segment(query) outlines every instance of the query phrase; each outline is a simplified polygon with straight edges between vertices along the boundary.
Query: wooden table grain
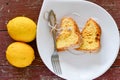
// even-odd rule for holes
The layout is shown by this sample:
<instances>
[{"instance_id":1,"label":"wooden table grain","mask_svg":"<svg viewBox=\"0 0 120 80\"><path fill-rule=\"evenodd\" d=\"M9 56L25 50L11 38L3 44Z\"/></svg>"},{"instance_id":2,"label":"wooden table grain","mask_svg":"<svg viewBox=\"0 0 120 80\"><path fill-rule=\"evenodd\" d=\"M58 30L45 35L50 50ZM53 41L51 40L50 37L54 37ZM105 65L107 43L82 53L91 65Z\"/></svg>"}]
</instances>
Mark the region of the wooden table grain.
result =
<instances>
[{"instance_id":1,"label":"wooden table grain","mask_svg":"<svg viewBox=\"0 0 120 80\"><path fill-rule=\"evenodd\" d=\"M0 80L64 80L59 77L53 74L45 65L42 61L37 50L36 44L36 40L32 41L34 42L27 43L29 44L34 48L35 52L35 59L31 65L25 68L17 68L10 65L6 59L5 54L6 49L9 44L13 42L14 42L14 40L10 38L7 32L6 25L9 20L17 16L24 16L28 17L32 19L37 23L38 18L40 10L41 10L41 5L42 7L43 0L0 0ZM101 6L109 12L115 20L117 24L119 29L120 29L120 0L88 0L95 3ZM112 66L106 73L99 77L94 80L120 80L120 51L116 60Z\"/></svg>"}]
</instances>

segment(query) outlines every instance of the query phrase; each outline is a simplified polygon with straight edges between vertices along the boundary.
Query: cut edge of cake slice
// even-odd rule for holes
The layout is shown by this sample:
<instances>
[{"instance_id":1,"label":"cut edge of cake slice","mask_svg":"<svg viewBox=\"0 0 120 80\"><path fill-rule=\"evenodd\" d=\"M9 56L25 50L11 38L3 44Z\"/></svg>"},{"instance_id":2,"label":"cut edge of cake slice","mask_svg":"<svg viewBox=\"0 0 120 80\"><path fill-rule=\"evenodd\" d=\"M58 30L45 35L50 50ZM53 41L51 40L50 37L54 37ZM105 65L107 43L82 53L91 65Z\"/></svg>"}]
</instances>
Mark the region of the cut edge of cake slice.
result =
<instances>
[{"instance_id":1,"label":"cut edge of cake slice","mask_svg":"<svg viewBox=\"0 0 120 80\"><path fill-rule=\"evenodd\" d=\"M81 33L82 39L83 42L79 48L76 49L82 51L92 53L94 52L94 53L99 51L101 47L101 41L100 43L101 37L101 27L100 26L94 19L90 18L86 23Z\"/></svg>"},{"instance_id":2,"label":"cut edge of cake slice","mask_svg":"<svg viewBox=\"0 0 120 80\"><path fill-rule=\"evenodd\" d=\"M57 51L64 51L69 48L78 48L81 44L82 43L81 34L76 22L71 18L69 17L65 17L63 18L62 18L61 22L60 27L62 30L59 34L56 40Z\"/></svg>"}]
</instances>

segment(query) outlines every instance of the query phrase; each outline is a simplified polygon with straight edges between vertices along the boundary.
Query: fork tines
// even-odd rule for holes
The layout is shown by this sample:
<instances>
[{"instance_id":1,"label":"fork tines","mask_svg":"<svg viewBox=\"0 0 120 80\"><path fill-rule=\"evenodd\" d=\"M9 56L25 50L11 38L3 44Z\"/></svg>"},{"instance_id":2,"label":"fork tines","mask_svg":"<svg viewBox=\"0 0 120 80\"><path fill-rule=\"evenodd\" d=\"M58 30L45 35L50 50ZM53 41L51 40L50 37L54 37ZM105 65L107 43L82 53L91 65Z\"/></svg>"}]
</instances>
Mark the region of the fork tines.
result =
<instances>
[{"instance_id":1,"label":"fork tines","mask_svg":"<svg viewBox=\"0 0 120 80\"><path fill-rule=\"evenodd\" d=\"M54 72L57 74L62 74L61 67L60 66L59 57L57 53L55 54L53 54L51 58L51 60Z\"/></svg>"}]
</instances>

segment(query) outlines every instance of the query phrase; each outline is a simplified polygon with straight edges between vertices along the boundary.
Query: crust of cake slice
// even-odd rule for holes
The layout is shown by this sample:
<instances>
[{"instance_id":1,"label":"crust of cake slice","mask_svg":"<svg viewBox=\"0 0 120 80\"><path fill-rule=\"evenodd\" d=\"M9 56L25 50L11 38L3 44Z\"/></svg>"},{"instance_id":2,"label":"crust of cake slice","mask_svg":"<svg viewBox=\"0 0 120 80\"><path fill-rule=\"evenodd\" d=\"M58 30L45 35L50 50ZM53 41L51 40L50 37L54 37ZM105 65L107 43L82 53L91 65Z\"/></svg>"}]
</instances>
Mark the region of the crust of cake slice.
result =
<instances>
[{"instance_id":1,"label":"crust of cake slice","mask_svg":"<svg viewBox=\"0 0 120 80\"><path fill-rule=\"evenodd\" d=\"M83 29L81 33L82 39L83 42L79 48L77 48L77 50L81 50L85 52L94 53L99 51L101 47L100 41L101 37L101 29L99 25L96 21L91 18L86 22L84 29L83 27Z\"/></svg>"},{"instance_id":2,"label":"crust of cake slice","mask_svg":"<svg viewBox=\"0 0 120 80\"><path fill-rule=\"evenodd\" d=\"M61 21L60 27L62 30L59 34L56 40L57 51L63 51L67 49L72 47L73 48L78 48L82 42L81 35L81 34L78 27L76 23L72 18L68 17L64 17Z\"/></svg>"}]
</instances>

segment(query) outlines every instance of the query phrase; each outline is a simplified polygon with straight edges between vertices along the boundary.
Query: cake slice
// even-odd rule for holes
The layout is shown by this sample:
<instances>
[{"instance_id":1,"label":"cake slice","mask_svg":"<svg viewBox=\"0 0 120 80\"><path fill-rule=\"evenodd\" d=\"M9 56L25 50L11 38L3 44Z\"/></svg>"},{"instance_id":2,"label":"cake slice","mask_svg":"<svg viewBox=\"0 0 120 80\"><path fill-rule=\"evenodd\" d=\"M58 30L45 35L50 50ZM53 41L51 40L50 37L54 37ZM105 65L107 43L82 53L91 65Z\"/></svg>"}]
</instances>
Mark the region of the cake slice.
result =
<instances>
[{"instance_id":1,"label":"cake slice","mask_svg":"<svg viewBox=\"0 0 120 80\"><path fill-rule=\"evenodd\" d=\"M71 47L74 48L78 48L80 45L82 41L79 29L76 23L73 19L69 17L66 17L62 19L61 22L60 27L62 30L58 36L56 40L56 43L57 51L63 51Z\"/></svg>"},{"instance_id":2,"label":"cake slice","mask_svg":"<svg viewBox=\"0 0 120 80\"><path fill-rule=\"evenodd\" d=\"M84 29L83 27L83 29L81 33L82 39L83 42L79 48L76 49L78 50L82 50L86 52L95 52L99 51L100 47L101 47L100 42L101 33L101 29L97 22L95 21L91 18L86 22Z\"/></svg>"}]
</instances>

